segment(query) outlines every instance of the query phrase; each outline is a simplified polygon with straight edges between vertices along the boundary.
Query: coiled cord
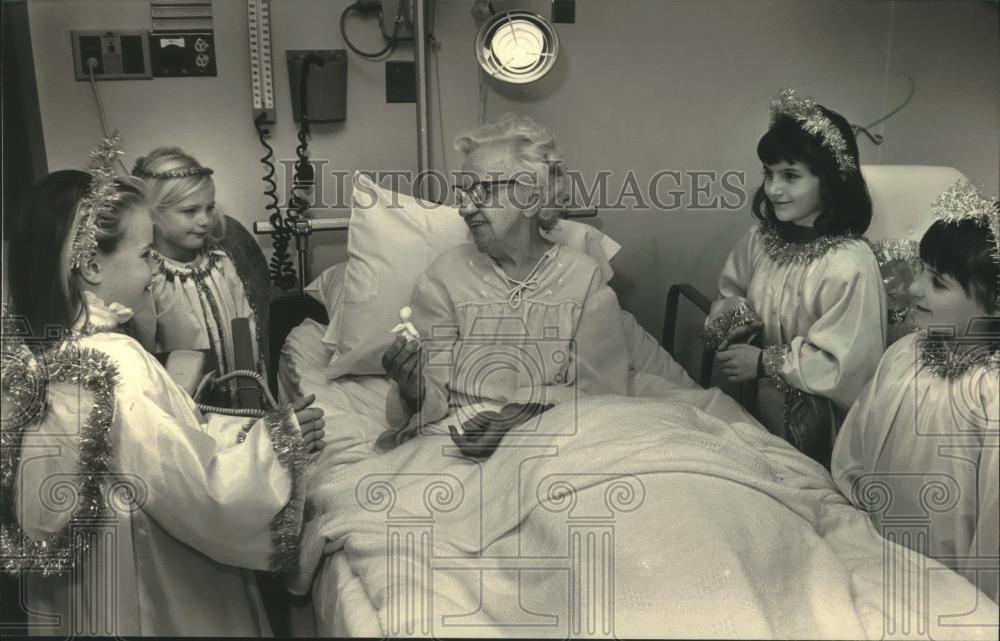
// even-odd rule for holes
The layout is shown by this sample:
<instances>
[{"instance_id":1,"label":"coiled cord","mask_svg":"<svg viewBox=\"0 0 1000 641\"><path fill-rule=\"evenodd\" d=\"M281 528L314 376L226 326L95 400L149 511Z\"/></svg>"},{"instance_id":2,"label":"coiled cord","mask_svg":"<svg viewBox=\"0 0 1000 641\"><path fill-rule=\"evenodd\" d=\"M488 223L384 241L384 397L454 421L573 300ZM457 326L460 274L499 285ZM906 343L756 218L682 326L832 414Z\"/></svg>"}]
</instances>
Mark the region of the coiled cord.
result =
<instances>
[{"instance_id":1,"label":"coiled cord","mask_svg":"<svg viewBox=\"0 0 1000 641\"><path fill-rule=\"evenodd\" d=\"M274 179L275 167L273 162L274 150L266 140L271 131L264 126L265 114L261 113L255 120L255 125L260 142L266 150L266 154L260 160L267 170L263 180L267 186L264 193L268 201L265 205L265 209L269 212L268 219L273 229L272 234L273 253L269 263L269 275L275 285L284 290L292 289L296 284L297 280L294 268L288 249L292 235L282 218L277 195L277 185Z\"/></svg>"},{"instance_id":2,"label":"coiled cord","mask_svg":"<svg viewBox=\"0 0 1000 641\"><path fill-rule=\"evenodd\" d=\"M199 403L195 403L199 409L204 412L215 413L233 416L261 418L271 411L277 409L278 404L258 372L251 370L236 370L221 376L216 376L214 371L208 373L201 380L192 397L196 400L208 385L216 385L238 377L249 377L254 379L259 385L269 405L269 410L244 408L227 408Z\"/></svg>"},{"instance_id":3,"label":"coiled cord","mask_svg":"<svg viewBox=\"0 0 1000 641\"><path fill-rule=\"evenodd\" d=\"M324 66L324 59L314 54L309 54L303 61L299 86L300 124L297 136L299 143L295 150L297 159L289 201L288 216L293 217L302 216L309 208L311 202L300 194L301 190L306 189L315 184L316 178L308 154L308 137L310 133L310 122L308 114L308 73L311 66Z\"/></svg>"}]
</instances>

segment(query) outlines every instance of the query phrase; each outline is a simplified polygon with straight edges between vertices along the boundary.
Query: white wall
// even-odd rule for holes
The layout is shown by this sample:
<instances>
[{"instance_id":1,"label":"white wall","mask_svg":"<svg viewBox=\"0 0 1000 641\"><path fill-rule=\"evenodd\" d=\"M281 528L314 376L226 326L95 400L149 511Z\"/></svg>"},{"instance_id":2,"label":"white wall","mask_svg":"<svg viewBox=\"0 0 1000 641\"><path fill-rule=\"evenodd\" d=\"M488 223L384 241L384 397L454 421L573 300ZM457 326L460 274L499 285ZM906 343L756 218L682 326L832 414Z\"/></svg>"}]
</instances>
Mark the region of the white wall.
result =
<instances>
[{"instance_id":1,"label":"white wall","mask_svg":"<svg viewBox=\"0 0 1000 641\"><path fill-rule=\"evenodd\" d=\"M768 100L779 87L793 85L862 126L878 119L906 98L908 73L917 83L911 104L874 129L887 138L880 148L861 138L862 163L953 165L996 194L1000 177L997 68L1000 56L995 2L920 2L683 0L578 0L575 25L558 25L563 54L553 74L532 86L506 87L490 83L485 111L491 120L507 109L522 112L555 129L570 166L590 177L610 169L614 189L630 170L646 180L661 169L745 171L751 193L761 172L753 149L766 126ZM159 144L179 144L216 169L220 202L245 223L262 217L261 151L251 123L244 1L215 0L215 36L220 50L219 77L100 83L111 123L122 131L130 159ZM659 333L664 292L671 282L687 281L709 291L730 247L751 222L748 206L737 212L671 211L631 207L603 211L598 225L624 245L613 283L622 301L649 330ZM49 168L80 166L99 135L99 122L87 84L73 81L69 29L150 28L149 3L136 0L31 0L30 15ZM329 159L335 169L417 169L414 105L385 105L383 64L362 61L350 53L348 122L314 127L313 157ZM432 151L435 168L456 170L462 161L450 145L456 134L476 124L479 105L478 73L471 46L476 29L466 1L442 0L437 8L441 104L432 84ZM274 141L281 157L293 158L294 143L284 49L343 47L336 22L347 0L273 0L279 123ZM343 256L343 236L313 239L313 270ZM375 48L375 22L356 20L350 27L360 44ZM497 9L529 8L548 15L546 0L496 0ZM404 45L393 57L405 60L413 49ZM438 129L439 105L445 130Z\"/></svg>"}]
</instances>

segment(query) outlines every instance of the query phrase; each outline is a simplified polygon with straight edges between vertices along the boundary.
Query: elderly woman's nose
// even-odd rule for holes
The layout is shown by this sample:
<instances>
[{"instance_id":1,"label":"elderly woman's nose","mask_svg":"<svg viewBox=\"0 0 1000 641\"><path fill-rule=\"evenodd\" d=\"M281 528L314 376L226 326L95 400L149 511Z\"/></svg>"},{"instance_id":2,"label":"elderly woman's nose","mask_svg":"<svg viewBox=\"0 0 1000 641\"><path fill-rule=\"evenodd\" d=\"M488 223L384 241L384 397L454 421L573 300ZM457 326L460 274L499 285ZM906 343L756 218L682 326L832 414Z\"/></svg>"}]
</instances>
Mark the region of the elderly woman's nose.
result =
<instances>
[{"instance_id":1,"label":"elderly woman's nose","mask_svg":"<svg viewBox=\"0 0 1000 641\"><path fill-rule=\"evenodd\" d=\"M479 212L479 208L470 201L467 200L459 204L459 214L464 218L468 218L474 215Z\"/></svg>"}]
</instances>

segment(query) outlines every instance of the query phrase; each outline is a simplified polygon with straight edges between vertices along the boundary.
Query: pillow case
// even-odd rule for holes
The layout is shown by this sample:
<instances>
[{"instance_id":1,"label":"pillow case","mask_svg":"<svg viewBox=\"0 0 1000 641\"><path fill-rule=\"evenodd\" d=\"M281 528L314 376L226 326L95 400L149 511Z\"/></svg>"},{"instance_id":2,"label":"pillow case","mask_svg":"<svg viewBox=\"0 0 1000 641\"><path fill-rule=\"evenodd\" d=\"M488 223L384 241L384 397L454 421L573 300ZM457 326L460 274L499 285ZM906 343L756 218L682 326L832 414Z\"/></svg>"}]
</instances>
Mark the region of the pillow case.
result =
<instances>
[{"instance_id":1,"label":"pillow case","mask_svg":"<svg viewBox=\"0 0 1000 641\"><path fill-rule=\"evenodd\" d=\"M333 349L337 347L343 296L346 264L342 262L333 265L325 270L304 289L305 293L322 304L326 310L329 322L322 338L322 342Z\"/></svg>"},{"instance_id":2,"label":"pillow case","mask_svg":"<svg viewBox=\"0 0 1000 641\"><path fill-rule=\"evenodd\" d=\"M335 317L331 312L330 328L335 329L336 347L326 372L330 380L348 374L365 375L384 374L380 357L394 339L389 330L399 322L399 310L408 303L417 280L439 255L455 246L472 242L471 232L455 208L428 202L382 188L360 171L354 174L354 184L342 297ZM582 252L600 255L596 259L607 279L612 276L609 263L621 246L591 226L563 219L547 237Z\"/></svg>"}]
</instances>

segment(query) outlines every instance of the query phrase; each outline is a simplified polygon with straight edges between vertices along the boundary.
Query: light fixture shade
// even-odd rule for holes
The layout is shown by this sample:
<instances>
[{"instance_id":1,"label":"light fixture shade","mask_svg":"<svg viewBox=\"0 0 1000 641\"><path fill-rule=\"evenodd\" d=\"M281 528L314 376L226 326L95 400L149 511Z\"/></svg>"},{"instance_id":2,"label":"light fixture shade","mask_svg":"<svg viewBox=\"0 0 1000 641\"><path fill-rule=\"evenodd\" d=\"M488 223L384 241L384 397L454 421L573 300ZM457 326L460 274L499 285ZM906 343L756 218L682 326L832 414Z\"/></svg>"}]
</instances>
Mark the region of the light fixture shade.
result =
<instances>
[{"instance_id":1,"label":"light fixture shade","mask_svg":"<svg viewBox=\"0 0 1000 641\"><path fill-rule=\"evenodd\" d=\"M495 79L514 84L524 84L538 80L553 68L559 52L559 38L553 26L539 14L523 11L509 11L494 16L481 27L476 37L475 46L477 59L481 67Z\"/></svg>"}]
</instances>

